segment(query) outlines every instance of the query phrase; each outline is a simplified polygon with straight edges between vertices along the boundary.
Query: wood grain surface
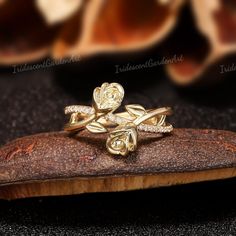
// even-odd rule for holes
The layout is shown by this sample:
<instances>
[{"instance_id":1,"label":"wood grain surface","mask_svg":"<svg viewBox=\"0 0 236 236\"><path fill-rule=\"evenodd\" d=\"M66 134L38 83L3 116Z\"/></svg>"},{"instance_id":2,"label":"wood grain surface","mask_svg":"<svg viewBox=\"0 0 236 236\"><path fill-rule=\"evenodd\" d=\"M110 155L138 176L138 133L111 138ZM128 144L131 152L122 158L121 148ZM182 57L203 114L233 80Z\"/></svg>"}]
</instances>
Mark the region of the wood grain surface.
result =
<instances>
[{"instance_id":1,"label":"wood grain surface","mask_svg":"<svg viewBox=\"0 0 236 236\"><path fill-rule=\"evenodd\" d=\"M129 190L150 188L180 184L236 177L236 134L230 131L210 130L184 129L175 129L172 134L159 137L155 134L145 133L140 133L138 150L126 157L114 156L108 153L105 147L106 134L96 135L83 131L77 137L73 137L64 132L45 133L24 137L13 141L3 146L0 150L0 198L5 199L12 199L39 196L66 195L93 192L125 191Z\"/></svg>"}]
</instances>

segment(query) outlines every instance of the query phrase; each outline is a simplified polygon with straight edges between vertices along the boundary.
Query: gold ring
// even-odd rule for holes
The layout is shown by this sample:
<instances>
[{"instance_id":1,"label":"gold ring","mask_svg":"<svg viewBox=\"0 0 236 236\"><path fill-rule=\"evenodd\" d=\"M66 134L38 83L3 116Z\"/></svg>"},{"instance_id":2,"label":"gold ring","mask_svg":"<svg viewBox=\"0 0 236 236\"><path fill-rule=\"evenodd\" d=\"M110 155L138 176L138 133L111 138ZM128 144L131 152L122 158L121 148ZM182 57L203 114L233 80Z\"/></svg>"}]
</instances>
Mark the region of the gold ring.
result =
<instances>
[{"instance_id":1,"label":"gold ring","mask_svg":"<svg viewBox=\"0 0 236 236\"><path fill-rule=\"evenodd\" d=\"M125 106L126 112L116 113L113 112L121 105L124 95L124 89L119 83L103 83L101 87L95 88L93 94L93 105L91 106L74 105L65 107L65 114L70 114L70 121L65 125L64 130L71 132L77 132L83 129L86 129L93 133L106 133L110 127L116 127L109 134L106 144L108 151L113 154L126 155L131 151L135 151L137 147L137 130L146 132L163 133L168 133L173 130L173 126L165 122L166 116L172 114L171 108L166 107L155 109L147 110L140 105L134 104Z\"/></svg>"}]
</instances>

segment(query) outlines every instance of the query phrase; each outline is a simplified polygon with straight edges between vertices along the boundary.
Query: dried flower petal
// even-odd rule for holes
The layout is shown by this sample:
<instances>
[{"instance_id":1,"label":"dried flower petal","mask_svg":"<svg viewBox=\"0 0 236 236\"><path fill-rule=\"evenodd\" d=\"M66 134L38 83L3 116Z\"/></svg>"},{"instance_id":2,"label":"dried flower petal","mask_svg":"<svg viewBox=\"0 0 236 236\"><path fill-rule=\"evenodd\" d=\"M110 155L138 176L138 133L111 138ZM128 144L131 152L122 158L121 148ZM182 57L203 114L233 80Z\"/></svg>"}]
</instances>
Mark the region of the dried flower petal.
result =
<instances>
[{"instance_id":1,"label":"dried flower petal","mask_svg":"<svg viewBox=\"0 0 236 236\"><path fill-rule=\"evenodd\" d=\"M82 0L37 0L36 3L37 6L40 11L44 17L47 23L51 25L56 23L61 22L67 19L68 18L79 9L82 4Z\"/></svg>"}]
</instances>

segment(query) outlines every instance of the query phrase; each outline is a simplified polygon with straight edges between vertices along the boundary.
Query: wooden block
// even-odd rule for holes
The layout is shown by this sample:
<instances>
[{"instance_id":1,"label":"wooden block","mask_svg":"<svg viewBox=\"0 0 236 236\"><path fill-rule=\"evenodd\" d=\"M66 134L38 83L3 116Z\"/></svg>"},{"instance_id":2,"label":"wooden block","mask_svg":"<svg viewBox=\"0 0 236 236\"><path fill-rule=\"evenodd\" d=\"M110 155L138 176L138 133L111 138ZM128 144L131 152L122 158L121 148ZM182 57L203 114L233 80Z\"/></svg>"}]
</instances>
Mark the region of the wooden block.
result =
<instances>
[{"instance_id":1,"label":"wooden block","mask_svg":"<svg viewBox=\"0 0 236 236\"><path fill-rule=\"evenodd\" d=\"M137 189L142 189L220 179L230 178L236 176L236 134L230 131L210 130L180 129L175 129L172 134L159 137L155 134L146 133L140 132L138 150L130 154L126 157L114 156L107 152L105 145L107 134L94 135L86 131L81 132L77 137L71 137L67 133L63 132L44 133L25 137L15 140L7 144L0 149L0 198L5 199L11 199L40 196L67 195L94 192L126 191Z\"/></svg>"}]
</instances>

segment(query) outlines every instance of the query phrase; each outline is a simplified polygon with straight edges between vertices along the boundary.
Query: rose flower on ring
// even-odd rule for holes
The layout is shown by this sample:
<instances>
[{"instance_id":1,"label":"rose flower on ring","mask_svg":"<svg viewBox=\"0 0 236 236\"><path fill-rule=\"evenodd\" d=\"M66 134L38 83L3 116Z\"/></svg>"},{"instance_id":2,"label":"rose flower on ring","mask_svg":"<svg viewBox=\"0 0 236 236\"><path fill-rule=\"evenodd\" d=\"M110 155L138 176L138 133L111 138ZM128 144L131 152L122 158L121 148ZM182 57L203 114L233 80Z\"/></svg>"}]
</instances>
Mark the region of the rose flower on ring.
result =
<instances>
[{"instance_id":1,"label":"rose flower on ring","mask_svg":"<svg viewBox=\"0 0 236 236\"><path fill-rule=\"evenodd\" d=\"M131 123L126 123L128 124L118 126L115 130L110 133L108 138L107 141L106 145L111 154L121 155L125 156L126 155L131 151L135 151L137 147L137 131L135 126Z\"/></svg>"}]
</instances>

